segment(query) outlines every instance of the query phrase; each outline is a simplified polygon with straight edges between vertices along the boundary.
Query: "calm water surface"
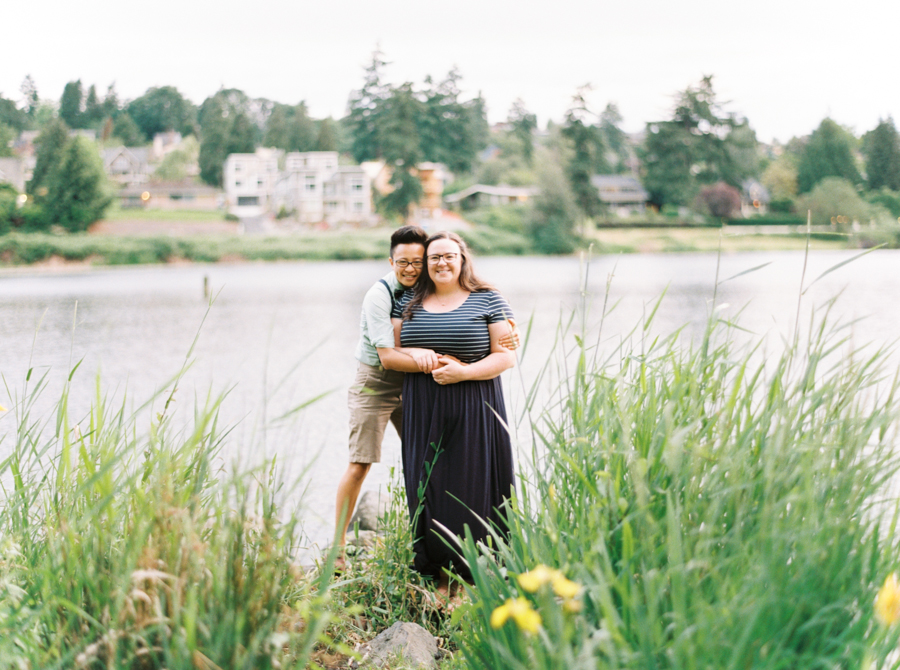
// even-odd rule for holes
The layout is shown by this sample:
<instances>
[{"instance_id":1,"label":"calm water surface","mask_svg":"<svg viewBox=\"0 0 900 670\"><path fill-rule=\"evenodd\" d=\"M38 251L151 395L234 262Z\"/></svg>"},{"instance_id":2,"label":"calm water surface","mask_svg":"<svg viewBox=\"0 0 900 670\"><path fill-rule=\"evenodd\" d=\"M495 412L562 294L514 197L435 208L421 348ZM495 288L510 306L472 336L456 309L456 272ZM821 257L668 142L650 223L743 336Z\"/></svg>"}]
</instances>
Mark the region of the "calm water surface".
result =
<instances>
[{"instance_id":1,"label":"calm water surface","mask_svg":"<svg viewBox=\"0 0 900 670\"><path fill-rule=\"evenodd\" d=\"M194 362L175 395L180 418L189 420L195 401L227 391L221 413L224 422L235 426L223 456L249 464L275 455L290 479L299 480L296 496L305 488L306 530L315 541L325 541L332 532L335 484L346 465L347 390L354 374L360 303L367 288L389 269L385 261L167 266L47 272L0 270L0 369L9 391L0 387L0 404L10 406L23 391L27 370L49 371L50 387L39 403L48 414L73 364L82 361L72 383L72 418L85 416L99 372L106 395L139 407L179 371L196 336ZM552 351L559 321L586 307L593 342L610 276L609 305L616 305L604 322L600 347L612 350L650 310L663 291L667 293L654 319L653 333L667 334L683 326L685 338L701 333L711 305L717 265L716 254L600 256L584 264L576 258L479 258L477 270L507 297L522 324L533 318L532 333L518 370L507 373L506 384L511 413L519 414L522 386L530 383ZM740 315L741 325L776 344L793 329L804 258L801 252L770 252L723 255L718 275L724 279L767 262L768 267L721 284L717 300L726 316ZM891 344L897 336L900 313L900 251L877 251L838 269L814 284L804 298L802 313L840 293L836 309L842 320L863 319L853 327L854 343ZM373 468L363 490L385 487L391 467L399 467L399 439L390 428L384 444L384 463ZM809 257L806 285L829 268L854 256L856 252L816 252ZM0 417L0 459L8 449L15 417L11 411ZM272 421L299 404L324 392L329 394L289 420ZM202 290L205 276L217 297L209 312Z\"/></svg>"}]
</instances>

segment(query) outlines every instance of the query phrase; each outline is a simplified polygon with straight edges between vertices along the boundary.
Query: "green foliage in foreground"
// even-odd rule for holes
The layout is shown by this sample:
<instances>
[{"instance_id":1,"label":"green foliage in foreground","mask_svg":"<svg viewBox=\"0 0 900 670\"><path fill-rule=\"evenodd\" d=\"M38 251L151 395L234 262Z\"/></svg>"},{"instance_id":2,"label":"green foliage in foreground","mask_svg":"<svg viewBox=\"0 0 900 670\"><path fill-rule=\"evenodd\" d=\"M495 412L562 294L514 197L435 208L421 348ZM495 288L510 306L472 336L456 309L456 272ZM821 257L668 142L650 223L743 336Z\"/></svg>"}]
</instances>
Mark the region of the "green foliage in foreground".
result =
<instances>
[{"instance_id":1,"label":"green foliage in foreground","mask_svg":"<svg viewBox=\"0 0 900 670\"><path fill-rule=\"evenodd\" d=\"M460 618L459 646L471 667L525 670L593 668L859 668L898 641L873 620L873 600L880 584L899 565L895 501L883 500L900 469L896 448L900 413L897 378L885 377L883 353L842 357L851 337L847 329L828 329L823 320L811 329L808 346L794 346L768 360L758 346L743 350L730 341L728 327L710 327L701 346L684 348L673 338L644 342L638 350L624 348L606 362L581 338L556 371L549 362L544 376L560 378L556 405L529 408L536 460L508 514L512 532L491 551L467 541L464 552L474 572L473 604ZM531 593L515 577L540 565L556 569L582 587L574 603L555 596L548 584ZM521 598L519 616L492 627L491 613L509 599ZM543 625L529 635L531 609L539 613Z\"/></svg>"},{"instance_id":2,"label":"green foliage in foreground","mask_svg":"<svg viewBox=\"0 0 900 670\"><path fill-rule=\"evenodd\" d=\"M329 620L325 610L327 581L313 586L293 564L296 518L282 519L271 471L227 475L215 463L222 437L215 420L218 401L196 409L193 426L177 432L163 411L151 422L149 434L139 435L137 418L106 404L99 391L88 417L72 426L65 392L54 417L45 423L31 415L34 401L44 387L44 378L4 417L6 450L10 454L0 466L3 497L0 501L0 668L86 668L185 669L302 667Z\"/></svg>"}]
</instances>

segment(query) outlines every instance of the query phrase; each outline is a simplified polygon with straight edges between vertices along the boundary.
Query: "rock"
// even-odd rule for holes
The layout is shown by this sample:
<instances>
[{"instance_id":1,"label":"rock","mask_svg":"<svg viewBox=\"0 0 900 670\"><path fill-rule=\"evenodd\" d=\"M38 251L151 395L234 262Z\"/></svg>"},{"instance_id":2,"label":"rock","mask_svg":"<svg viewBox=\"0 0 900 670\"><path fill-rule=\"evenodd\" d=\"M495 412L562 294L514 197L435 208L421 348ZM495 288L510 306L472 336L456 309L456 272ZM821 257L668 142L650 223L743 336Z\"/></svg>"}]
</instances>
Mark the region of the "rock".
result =
<instances>
[{"instance_id":1,"label":"rock","mask_svg":"<svg viewBox=\"0 0 900 670\"><path fill-rule=\"evenodd\" d=\"M379 530L378 519L386 514L388 510L390 502L389 498L387 494L374 491L367 491L361 497L358 502L356 510L350 521L350 529L347 536L352 535L354 524L359 523L359 530L374 531Z\"/></svg>"},{"instance_id":2,"label":"rock","mask_svg":"<svg viewBox=\"0 0 900 670\"><path fill-rule=\"evenodd\" d=\"M401 656L414 667L432 669L437 667L436 659L440 653L435 639L428 631L418 624L407 622L397 622L379 635L361 649L362 659L361 665L373 665L377 667L383 667L389 661Z\"/></svg>"}]
</instances>

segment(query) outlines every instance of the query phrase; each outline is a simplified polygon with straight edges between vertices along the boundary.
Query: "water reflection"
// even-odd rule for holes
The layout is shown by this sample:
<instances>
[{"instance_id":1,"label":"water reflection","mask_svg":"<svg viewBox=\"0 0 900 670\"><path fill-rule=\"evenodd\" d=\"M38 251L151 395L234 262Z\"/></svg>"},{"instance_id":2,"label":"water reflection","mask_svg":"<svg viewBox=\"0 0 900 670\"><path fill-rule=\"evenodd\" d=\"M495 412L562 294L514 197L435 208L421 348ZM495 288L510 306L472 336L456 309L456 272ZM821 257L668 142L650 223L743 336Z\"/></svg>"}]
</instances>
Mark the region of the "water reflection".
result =
<instances>
[{"instance_id":1,"label":"water reflection","mask_svg":"<svg viewBox=\"0 0 900 670\"><path fill-rule=\"evenodd\" d=\"M276 455L290 477L298 477L309 464L307 530L319 541L330 535L335 483L346 465L347 388L353 376L360 303L366 289L388 270L386 262L364 261L100 269L62 274L42 274L6 271L0 275L0 370L13 393L21 393L28 367L50 371L50 387L40 400L45 411L49 411L74 363L83 360L72 384L72 417L83 417L93 396L95 373L101 373L105 392L120 399L127 393L137 407L179 371L196 336L195 362L180 385L175 401L186 421L196 399L205 397L208 391L227 394L222 406L223 421L236 425L225 458L250 462ZM648 316L659 296L666 291L650 333L667 334L685 325L684 337L699 337L709 314L718 262L715 253L599 257L583 263L573 258L480 258L477 269L506 295L522 324L532 319L532 333L520 367L506 382L513 413L522 406L522 385L529 385L553 349L559 323L574 314L577 329L583 314L594 342L605 299L610 310L604 322L600 349L611 350ZM731 254L722 257L718 275L723 279L769 261L770 266L719 285L718 301L727 319L741 310L740 325L775 340L793 330L803 259L801 252ZM892 343L900 320L900 306L893 298L900 288L899 251L878 251L823 277L804 297L802 313L843 290L838 307L842 319L866 318L854 328L856 342ZM383 487L389 478L389 466L399 466L399 440L390 428L384 446L384 465L372 469L365 489ZM816 252L810 258L805 285L836 264L853 256L851 252ZM305 400L329 390L334 391L306 411L281 422L270 422ZM203 295L203 277L208 276L216 298L209 310ZM0 433L11 430L12 416L0 417ZM9 447L9 438L0 442L0 457ZM632 337L646 336L639 327ZM9 401L0 390L2 405Z\"/></svg>"}]
</instances>

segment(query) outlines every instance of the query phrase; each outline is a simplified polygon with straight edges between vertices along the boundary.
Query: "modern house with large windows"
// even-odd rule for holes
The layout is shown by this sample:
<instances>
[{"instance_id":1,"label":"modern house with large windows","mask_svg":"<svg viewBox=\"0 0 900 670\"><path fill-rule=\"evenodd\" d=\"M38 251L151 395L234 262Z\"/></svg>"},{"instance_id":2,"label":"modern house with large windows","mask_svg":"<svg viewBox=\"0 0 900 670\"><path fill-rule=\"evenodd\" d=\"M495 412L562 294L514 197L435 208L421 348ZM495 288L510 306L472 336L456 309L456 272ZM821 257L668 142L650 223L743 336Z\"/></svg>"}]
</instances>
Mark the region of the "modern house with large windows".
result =
<instances>
[{"instance_id":1,"label":"modern house with large windows","mask_svg":"<svg viewBox=\"0 0 900 670\"><path fill-rule=\"evenodd\" d=\"M338 152L293 152L285 154L277 149L259 149L253 154L231 154L226 161L224 172L225 189L229 212L243 218L283 212L300 222L309 223L325 222L331 224L346 222L361 223L369 221L372 216L371 179L362 166L339 166Z\"/></svg>"}]
</instances>

